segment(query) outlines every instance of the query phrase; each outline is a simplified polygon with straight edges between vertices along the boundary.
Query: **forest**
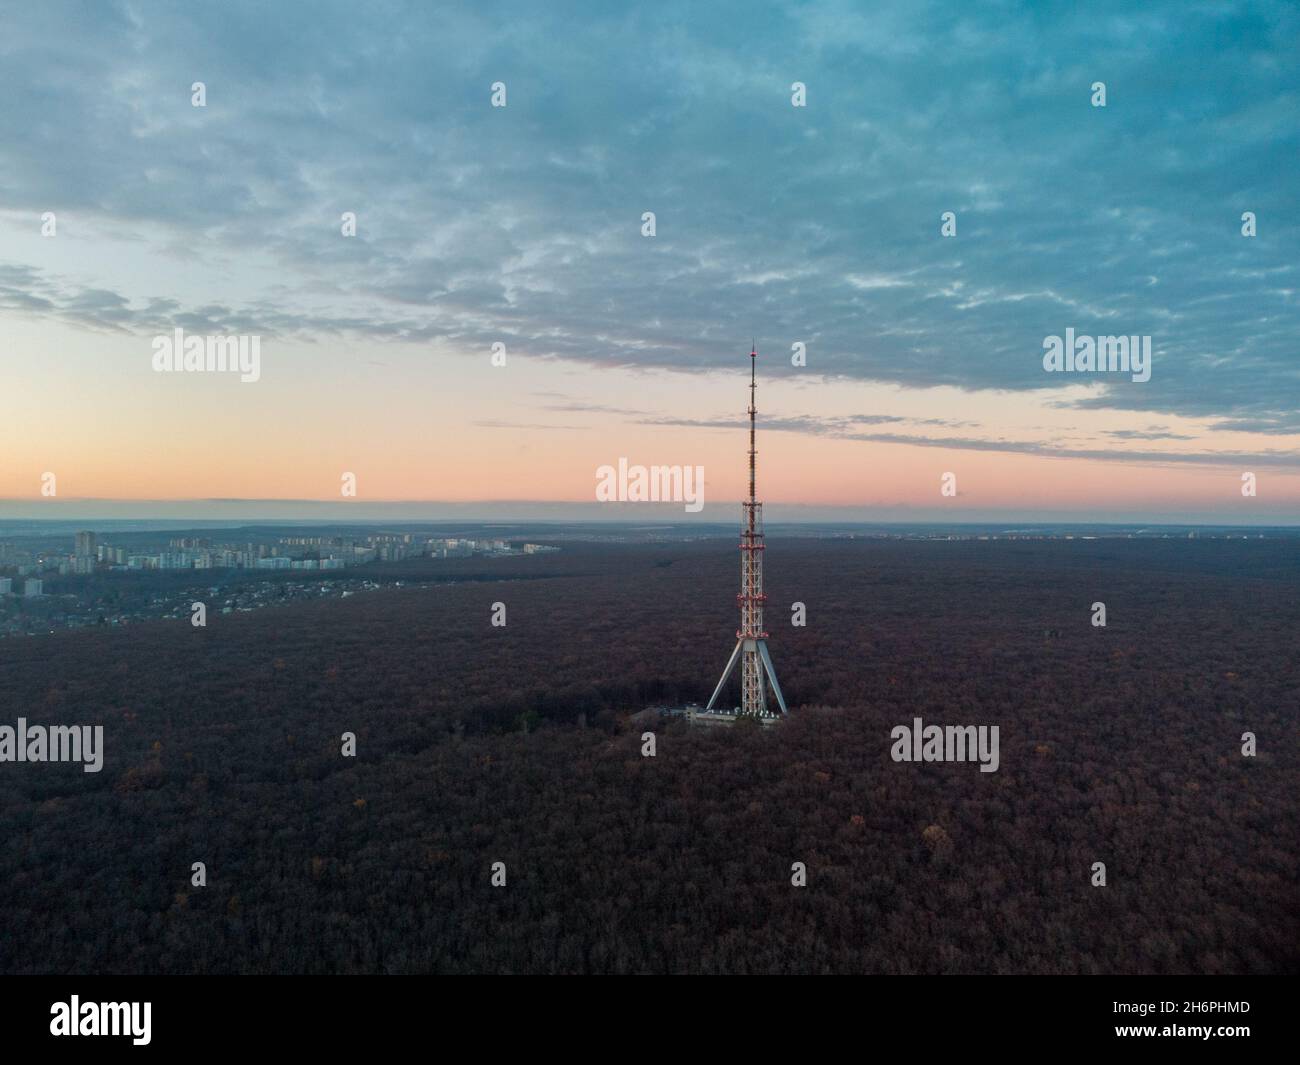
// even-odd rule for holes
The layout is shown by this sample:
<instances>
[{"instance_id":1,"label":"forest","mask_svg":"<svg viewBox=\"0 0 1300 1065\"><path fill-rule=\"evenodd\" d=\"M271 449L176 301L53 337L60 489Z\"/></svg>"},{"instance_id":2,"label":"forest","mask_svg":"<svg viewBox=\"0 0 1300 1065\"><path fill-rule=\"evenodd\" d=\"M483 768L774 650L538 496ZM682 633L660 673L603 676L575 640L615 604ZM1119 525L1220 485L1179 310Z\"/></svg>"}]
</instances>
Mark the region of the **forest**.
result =
<instances>
[{"instance_id":1,"label":"forest","mask_svg":"<svg viewBox=\"0 0 1300 1065\"><path fill-rule=\"evenodd\" d=\"M163 621L0 642L0 723L104 725L104 771L63 764L0 764L0 973L1293 973L1300 970L1300 752L1297 748L1300 539L930 541L772 537L766 552L769 644L792 714L778 727L697 728L644 711L650 705L706 700L735 642L738 565L734 537L665 543L569 543L552 556L441 561L438 582L418 583L425 560L392 564L412 585L247 614L209 615L207 627ZM1000 728L1000 766L892 761L890 730L919 719ZM807 625L791 625L793 603L805 604ZM1107 626L1094 626L1093 603L1105 603ZM655 733L655 756L643 756L643 732ZM1245 732L1256 736L1257 754L1242 756ZM192 884L193 863L205 864L206 885ZM506 625L491 624L496 602L506 604ZM344 733L356 735L355 757L342 754Z\"/></svg>"}]
</instances>

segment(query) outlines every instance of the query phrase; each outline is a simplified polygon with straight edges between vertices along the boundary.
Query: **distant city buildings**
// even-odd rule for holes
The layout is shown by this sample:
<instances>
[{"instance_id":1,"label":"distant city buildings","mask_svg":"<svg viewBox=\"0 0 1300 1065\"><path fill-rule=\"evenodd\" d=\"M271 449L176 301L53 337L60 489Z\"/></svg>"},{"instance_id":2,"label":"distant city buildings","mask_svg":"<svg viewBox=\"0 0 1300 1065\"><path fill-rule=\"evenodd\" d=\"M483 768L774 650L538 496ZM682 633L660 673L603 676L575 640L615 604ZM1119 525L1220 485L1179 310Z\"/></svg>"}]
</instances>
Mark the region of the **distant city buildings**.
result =
<instances>
[{"instance_id":1,"label":"distant city buildings","mask_svg":"<svg viewBox=\"0 0 1300 1065\"><path fill-rule=\"evenodd\" d=\"M241 613L307 599L344 598L373 589L444 578L413 567L366 575L344 572L369 564L398 564L411 560L469 559L474 556L511 558L557 550L550 546L488 538L439 537L420 533L365 533L281 536L269 528L260 542L220 542L216 537L176 536L133 529L116 534L83 530L49 539L28 535L0 541L0 639L94 626L124 626L147 620L188 618L200 584L211 598L222 594L221 613ZM246 529L232 535L259 537L258 530ZM136 579L147 574L167 575L165 580ZM121 536L118 544L103 541ZM123 581L116 575L136 574Z\"/></svg>"},{"instance_id":2,"label":"distant city buildings","mask_svg":"<svg viewBox=\"0 0 1300 1065\"><path fill-rule=\"evenodd\" d=\"M137 550L102 542L98 533L87 530L76 532L71 554L26 551L8 542L0 542L0 569L12 569L20 576L47 573L88 576L102 570L210 570L214 569L299 570L332 570L375 562L398 562L415 558L454 559L484 556L532 555L556 551L557 547L532 543L514 544L502 539L477 539L380 533L363 536L294 536L261 543L215 543L208 537L172 538L164 548Z\"/></svg>"},{"instance_id":3,"label":"distant city buildings","mask_svg":"<svg viewBox=\"0 0 1300 1065\"><path fill-rule=\"evenodd\" d=\"M418 559L468 559L475 556L514 557L560 550L556 547L491 538L438 537L415 533L385 533L302 536L268 536L260 542L217 542L213 537L153 535L134 530L121 533L124 545L103 542L106 534L83 529L72 536L71 552L29 537L0 543L0 637L65 628L126 624L154 617L185 617L191 601L175 581L160 585L157 593L145 593L139 583L120 584L102 578L111 573L228 571L228 576L198 578L210 584L235 580L235 587L257 588L224 603L223 611L245 611L296 598L345 596L387 583L402 585L406 572L387 574L381 582L343 575L338 572L371 563L396 563ZM331 582L296 581L292 575L331 572ZM47 575L79 579L48 588ZM21 594L15 591L15 577L22 581ZM254 585L246 582L243 573L253 576ZM261 579L276 573L275 583Z\"/></svg>"},{"instance_id":4,"label":"distant city buildings","mask_svg":"<svg viewBox=\"0 0 1300 1065\"><path fill-rule=\"evenodd\" d=\"M515 548L506 540L422 537L409 533L396 534L378 533L365 536L285 536L272 543L221 544L207 537L170 538L166 549L153 552L128 552L127 548L100 542L98 534L89 530L76 532L71 556L44 555L24 560L17 557L11 544L0 544L0 565L15 562L20 576L33 572L55 572L61 575L93 575L98 569L121 570L205 570L220 569L289 570L334 570L375 562L397 562L420 557L447 559L489 555L534 554L558 549L530 543Z\"/></svg>"}]
</instances>

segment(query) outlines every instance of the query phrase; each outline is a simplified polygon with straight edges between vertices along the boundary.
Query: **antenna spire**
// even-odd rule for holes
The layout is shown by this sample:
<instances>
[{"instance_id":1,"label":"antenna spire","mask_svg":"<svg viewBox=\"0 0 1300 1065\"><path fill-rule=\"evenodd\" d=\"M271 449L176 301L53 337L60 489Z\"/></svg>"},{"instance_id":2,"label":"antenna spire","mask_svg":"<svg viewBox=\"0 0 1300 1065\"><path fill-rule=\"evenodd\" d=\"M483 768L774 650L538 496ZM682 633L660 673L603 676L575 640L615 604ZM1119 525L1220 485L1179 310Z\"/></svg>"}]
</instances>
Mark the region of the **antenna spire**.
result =
<instances>
[{"instance_id":1,"label":"antenna spire","mask_svg":"<svg viewBox=\"0 0 1300 1065\"><path fill-rule=\"evenodd\" d=\"M756 500L756 455L755 436L756 414L756 360L757 356L756 342L752 345L751 354L751 401L749 409L750 423L749 477L749 495L751 506Z\"/></svg>"}]
</instances>

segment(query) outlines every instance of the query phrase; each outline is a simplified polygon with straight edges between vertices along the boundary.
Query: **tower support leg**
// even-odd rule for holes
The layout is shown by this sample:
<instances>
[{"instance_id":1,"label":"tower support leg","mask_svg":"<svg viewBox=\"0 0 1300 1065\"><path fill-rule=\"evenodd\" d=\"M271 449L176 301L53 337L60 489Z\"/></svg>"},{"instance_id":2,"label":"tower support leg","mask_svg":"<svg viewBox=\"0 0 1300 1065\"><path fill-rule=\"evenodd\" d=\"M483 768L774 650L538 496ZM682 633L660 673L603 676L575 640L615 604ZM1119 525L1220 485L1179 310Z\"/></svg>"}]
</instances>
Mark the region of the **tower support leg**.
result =
<instances>
[{"instance_id":1,"label":"tower support leg","mask_svg":"<svg viewBox=\"0 0 1300 1065\"><path fill-rule=\"evenodd\" d=\"M759 640L758 647L762 660L772 691L776 698L781 710L782 714L789 714L781 689L777 680L775 670L765 640Z\"/></svg>"},{"instance_id":2,"label":"tower support leg","mask_svg":"<svg viewBox=\"0 0 1300 1065\"><path fill-rule=\"evenodd\" d=\"M707 705L705 710L712 710L716 701L740 657L743 645L743 640L738 640L737 644Z\"/></svg>"}]
</instances>

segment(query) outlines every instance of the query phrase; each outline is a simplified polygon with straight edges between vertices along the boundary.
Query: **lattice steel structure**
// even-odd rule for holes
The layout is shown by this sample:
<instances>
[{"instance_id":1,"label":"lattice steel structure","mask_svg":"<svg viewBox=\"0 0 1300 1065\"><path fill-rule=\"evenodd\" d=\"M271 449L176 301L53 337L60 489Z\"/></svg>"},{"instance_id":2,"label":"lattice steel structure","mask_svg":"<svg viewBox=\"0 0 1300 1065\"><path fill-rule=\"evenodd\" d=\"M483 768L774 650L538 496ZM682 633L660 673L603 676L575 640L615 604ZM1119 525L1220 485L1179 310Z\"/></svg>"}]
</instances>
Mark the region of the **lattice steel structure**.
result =
<instances>
[{"instance_id":1,"label":"lattice steel structure","mask_svg":"<svg viewBox=\"0 0 1300 1065\"><path fill-rule=\"evenodd\" d=\"M737 643L706 709L711 711L739 660L741 664L741 713L761 717L770 716L766 706L765 677L783 714L788 713L766 642L768 634L763 628L763 563L764 541L762 505L756 498L756 345L751 352L751 398L748 412L750 421L749 478L749 499L742 503L741 562L741 590L737 598L740 611L740 627L737 633Z\"/></svg>"}]
</instances>

